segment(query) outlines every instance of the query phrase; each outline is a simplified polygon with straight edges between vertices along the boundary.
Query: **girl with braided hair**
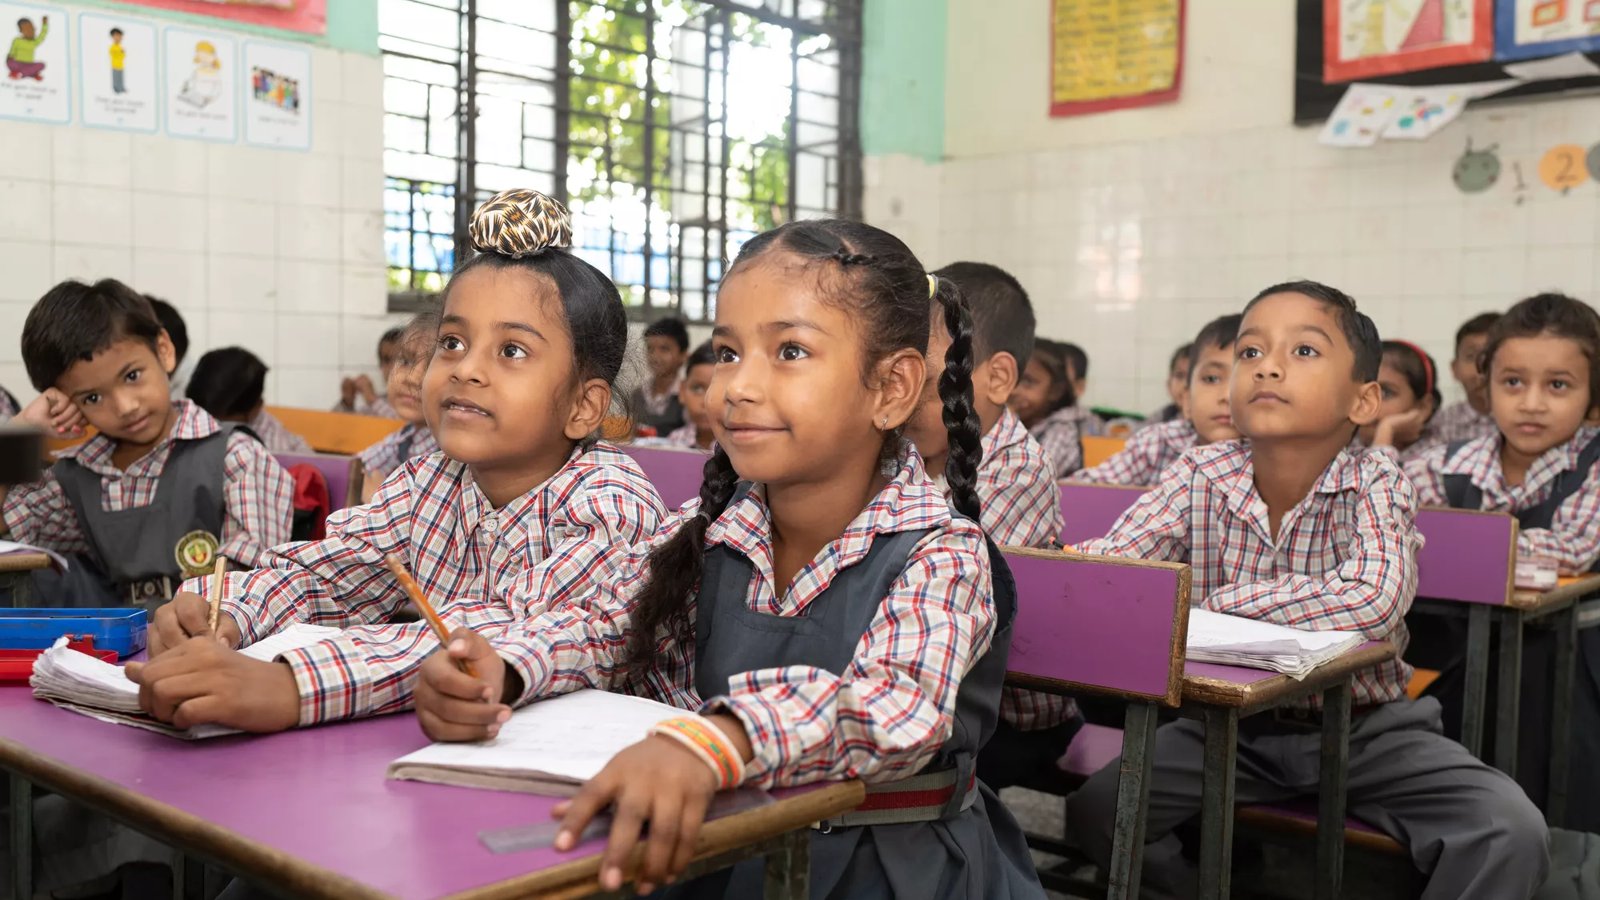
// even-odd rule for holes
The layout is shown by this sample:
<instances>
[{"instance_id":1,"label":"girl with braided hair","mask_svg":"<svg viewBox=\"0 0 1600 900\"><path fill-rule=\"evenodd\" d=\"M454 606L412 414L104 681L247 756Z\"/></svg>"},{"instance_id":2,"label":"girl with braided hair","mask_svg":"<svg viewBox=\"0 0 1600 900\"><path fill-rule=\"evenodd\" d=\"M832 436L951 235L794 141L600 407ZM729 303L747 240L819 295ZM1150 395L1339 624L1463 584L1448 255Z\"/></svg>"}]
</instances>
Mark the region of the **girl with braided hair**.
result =
<instances>
[{"instance_id":1,"label":"girl with braided hair","mask_svg":"<svg viewBox=\"0 0 1600 900\"><path fill-rule=\"evenodd\" d=\"M767 788L854 777L868 783L865 805L823 825L810 842L812 897L1018 898L1043 896L1018 827L991 791L974 778L975 757L995 726L1016 595L1008 570L979 528L975 479L981 449L971 385L973 325L955 283L930 275L898 238L864 224L830 220L790 223L748 241L720 286L713 337L717 362L706 397L718 448L706 465L701 489L647 546L636 548L618 577L597 579L594 597L520 628L538 664L515 667L526 700L584 687L623 688L665 700L688 711L621 753L557 813L563 819L556 847L569 850L592 818L610 806L615 814L600 879L609 890L631 879L643 893L669 882L688 865L709 802L717 790L746 785ZM901 432L921 400L932 299L942 305L951 340L939 389L949 441L948 503ZM762 869L757 861L671 889L687 897L759 897ZM464 678L452 662L494 655L487 643L462 631L423 667L422 679L451 685ZM467 689L454 715L478 717L462 738L481 737L505 712ZM641 839L645 846L636 870L624 871Z\"/></svg>"}]
</instances>

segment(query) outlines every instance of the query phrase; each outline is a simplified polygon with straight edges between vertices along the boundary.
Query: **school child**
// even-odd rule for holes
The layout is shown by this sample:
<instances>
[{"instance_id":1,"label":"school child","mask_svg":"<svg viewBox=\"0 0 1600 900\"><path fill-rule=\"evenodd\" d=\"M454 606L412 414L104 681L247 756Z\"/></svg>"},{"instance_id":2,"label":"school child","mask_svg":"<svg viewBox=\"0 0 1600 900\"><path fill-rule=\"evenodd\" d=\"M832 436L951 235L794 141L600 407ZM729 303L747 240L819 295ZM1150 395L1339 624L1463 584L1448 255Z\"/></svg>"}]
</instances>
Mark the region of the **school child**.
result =
<instances>
[{"instance_id":1,"label":"school child","mask_svg":"<svg viewBox=\"0 0 1600 900\"><path fill-rule=\"evenodd\" d=\"M473 215L468 230L477 254L454 273L446 291L436 351L425 378L422 397L444 452L409 461L391 476L370 505L341 511L328 519L328 539L280 546L259 570L228 574L217 636L207 626L209 578L195 579L153 618L149 664L130 670L149 713L183 727L209 721L258 732L409 709L417 667L438 642L425 623L383 624L410 601L385 567L385 555L398 555L446 620L493 632L529 619L609 573L631 546L654 534L664 512L658 496L632 458L596 438L627 346L626 316L617 289L604 275L572 253L570 215L564 206L532 190L511 190L490 197ZM280 657L281 664L255 662L230 649L252 643L297 620L339 626L341 635Z\"/></svg>"},{"instance_id":2,"label":"school child","mask_svg":"<svg viewBox=\"0 0 1600 900\"><path fill-rule=\"evenodd\" d=\"M1435 378L1436 367L1431 356L1414 344L1404 341L1387 340L1382 343L1383 353L1378 376L1381 398L1377 421L1358 430L1358 439L1363 446L1375 448L1388 447L1405 459L1408 450L1418 443L1439 406L1441 401Z\"/></svg>"},{"instance_id":3,"label":"school child","mask_svg":"<svg viewBox=\"0 0 1600 900\"><path fill-rule=\"evenodd\" d=\"M234 433L189 400L171 401L167 374L174 362L174 346L145 298L114 279L104 279L92 285L70 280L54 286L31 310L22 329L22 355L32 383L45 395L20 417L49 428L55 400L68 399L100 434L62 453L40 483L0 490L0 515L12 539L86 557L87 565L71 568L74 605L131 605L158 602L171 596L183 577L210 571L218 552L237 565L256 566L270 547L289 539L292 481L257 439L244 432Z\"/></svg>"},{"instance_id":4,"label":"school child","mask_svg":"<svg viewBox=\"0 0 1600 900\"><path fill-rule=\"evenodd\" d=\"M400 418L388 399L379 393L368 376L364 374L355 376L348 376L342 379L340 402L333 407L334 412L360 413L385 418ZM404 327L395 327L385 330L376 346L380 373L386 391L399 355L404 331Z\"/></svg>"},{"instance_id":5,"label":"school child","mask_svg":"<svg viewBox=\"0 0 1600 900\"><path fill-rule=\"evenodd\" d=\"M637 429L642 436L667 435L684 424L684 411L679 397L682 372L689 346L688 328L681 318L667 317L653 322L644 332L650 378L632 393L631 402Z\"/></svg>"},{"instance_id":6,"label":"school child","mask_svg":"<svg viewBox=\"0 0 1600 900\"><path fill-rule=\"evenodd\" d=\"M685 424L668 435L667 442L676 446L703 449L710 449L713 441L711 422L711 412L707 407L705 397L716 361L711 342L707 341L695 349L687 359L684 377L679 386L679 397L686 419Z\"/></svg>"},{"instance_id":7,"label":"school child","mask_svg":"<svg viewBox=\"0 0 1600 900\"><path fill-rule=\"evenodd\" d=\"M425 457L441 449L425 418L422 397L425 375L438 338L441 312L437 306L430 306L417 313L402 331L386 384L389 405L396 417L406 422L402 427L366 449L359 456L367 474L368 484L374 488L385 478L410 460Z\"/></svg>"},{"instance_id":8,"label":"school child","mask_svg":"<svg viewBox=\"0 0 1600 900\"><path fill-rule=\"evenodd\" d=\"M1497 432L1489 436L1437 446L1410 461L1406 468L1423 503L1510 513L1518 519L1517 556L1549 558L1564 575L1600 570L1600 427L1600 318L1588 304L1560 294L1539 294L1516 304L1490 328L1479 362ZM1548 690L1554 644L1549 632L1530 634L1525 646L1518 778L1535 798L1544 798L1548 773L1551 700ZM1569 796L1600 797L1600 778L1592 764L1600 755L1600 632L1580 630L1572 713ZM1465 696L1460 645L1429 692L1444 704L1446 733L1457 733ZM1574 804L1566 825L1584 831L1600 831L1600 809L1593 804Z\"/></svg>"},{"instance_id":9,"label":"school child","mask_svg":"<svg viewBox=\"0 0 1600 900\"><path fill-rule=\"evenodd\" d=\"M1454 357L1451 362L1452 375L1465 391L1465 399L1440 410L1430 422L1427 430L1412 453L1419 453L1435 445L1469 440L1495 434L1497 430L1489 405L1488 386L1478 363L1486 345L1489 333L1501 315L1495 312L1486 312L1475 316L1463 324L1456 333Z\"/></svg>"},{"instance_id":10,"label":"school child","mask_svg":"<svg viewBox=\"0 0 1600 900\"><path fill-rule=\"evenodd\" d=\"M185 389L192 372L194 360L187 356L190 343L185 320L172 304L150 294L144 294L145 299L149 302L163 328L167 333L173 345L175 358L173 368L168 372L172 399L177 400L185 396Z\"/></svg>"},{"instance_id":11,"label":"school child","mask_svg":"<svg viewBox=\"0 0 1600 900\"><path fill-rule=\"evenodd\" d=\"M1147 428L1157 423L1172 421L1183 417L1183 399L1189 380L1193 344L1187 343L1178 347L1169 359L1169 370L1166 386L1170 402L1154 413L1147 419Z\"/></svg>"},{"instance_id":12,"label":"school child","mask_svg":"<svg viewBox=\"0 0 1600 900\"><path fill-rule=\"evenodd\" d=\"M1076 404L1077 399L1060 344L1040 337L1035 342L1030 358L1008 400L1008 405L1043 449L1051 462L1057 479L1064 478L1081 468L1083 456L1081 438L1087 431L1084 413Z\"/></svg>"},{"instance_id":13,"label":"school child","mask_svg":"<svg viewBox=\"0 0 1600 900\"><path fill-rule=\"evenodd\" d=\"M1081 421L1080 428L1083 434L1095 436L1104 435L1107 431L1107 423L1102 417L1084 405L1087 394L1087 381L1089 369L1089 358L1081 346L1071 342L1056 342L1062 356L1067 375L1073 386L1074 405L1082 407L1078 414Z\"/></svg>"},{"instance_id":14,"label":"school child","mask_svg":"<svg viewBox=\"0 0 1600 900\"><path fill-rule=\"evenodd\" d=\"M425 664L416 689L424 730L437 739L476 740L490 733L507 708L476 701L486 690L520 703L585 686L626 687L692 710L620 754L565 806L557 846L568 850L589 819L614 802L620 812L601 866L601 886L617 890L645 819L651 826L636 881L644 891L662 884L686 866L713 791L740 784L763 788L855 777L869 784L867 804L811 833L811 890L814 897L1043 898L1019 829L990 789L971 779L975 755L994 727L1014 605L1014 584L977 524L980 436L971 387L971 320L953 282L928 274L899 239L863 223L826 220L791 223L747 241L722 283L716 307L717 368L708 394L717 441L700 493L583 602L487 639L463 628ZM925 384L930 298L942 304L951 341L940 391L950 426L946 479L957 514L902 434ZM682 886L686 896L759 897L762 871L757 862ZM470 659L482 681L457 671L453 659ZM712 752L727 764L713 771Z\"/></svg>"},{"instance_id":15,"label":"school child","mask_svg":"<svg viewBox=\"0 0 1600 900\"><path fill-rule=\"evenodd\" d=\"M263 396L268 367L254 354L242 347L228 347L209 351L201 356L195 366L187 392L189 398L220 421L246 424L270 452L308 454L314 452L304 438L287 430L279 420L265 410Z\"/></svg>"},{"instance_id":16,"label":"school child","mask_svg":"<svg viewBox=\"0 0 1600 900\"><path fill-rule=\"evenodd\" d=\"M1138 486L1156 483L1164 470L1190 449L1224 440L1236 440L1239 435L1233 424L1229 398L1228 383L1233 364L1233 348L1241 316L1232 313L1209 322L1190 346L1190 361L1184 368L1192 375L1180 394L1185 412L1182 418L1156 424L1136 431L1123 448L1100 465L1074 473L1068 480L1078 482Z\"/></svg>"},{"instance_id":17,"label":"school child","mask_svg":"<svg viewBox=\"0 0 1600 900\"><path fill-rule=\"evenodd\" d=\"M1246 440L1221 442L1189 452L1119 520L1107 537L1084 544L1082 551L1189 563L1196 602L1207 609L1299 627L1344 629L1406 646L1403 616L1416 590L1416 493L1390 453L1349 453L1352 433L1377 418L1381 348L1376 328L1346 294L1316 282L1300 281L1266 288L1245 307L1229 386L1236 427ZM1429 877L1424 900L1515 900L1532 896L1548 869L1547 832L1539 812L1510 778L1472 757L1461 745L1441 735L1438 702L1405 697L1410 667L1396 659L1355 675L1349 754L1349 812L1410 846L1412 863ZM1158 729L1147 821L1145 895L1170 896L1193 891L1194 868L1183 861L1170 832L1201 809L1203 728L1183 720ZM1320 744L1320 699L1311 697L1281 715L1254 716L1239 724L1236 799L1243 805L1317 795ZM1067 803L1068 837L1102 865L1110 859L1119 762L1095 774Z\"/></svg>"},{"instance_id":18,"label":"school child","mask_svg":"<svg viewBox=\"0 0 1600 900\"><path fill-rule=\"evenodd\" d=\"M0 386L0 422L6 421L14 417L19 413L21 408L14 395L4 388Z\"/></svg>"}]
</instances>

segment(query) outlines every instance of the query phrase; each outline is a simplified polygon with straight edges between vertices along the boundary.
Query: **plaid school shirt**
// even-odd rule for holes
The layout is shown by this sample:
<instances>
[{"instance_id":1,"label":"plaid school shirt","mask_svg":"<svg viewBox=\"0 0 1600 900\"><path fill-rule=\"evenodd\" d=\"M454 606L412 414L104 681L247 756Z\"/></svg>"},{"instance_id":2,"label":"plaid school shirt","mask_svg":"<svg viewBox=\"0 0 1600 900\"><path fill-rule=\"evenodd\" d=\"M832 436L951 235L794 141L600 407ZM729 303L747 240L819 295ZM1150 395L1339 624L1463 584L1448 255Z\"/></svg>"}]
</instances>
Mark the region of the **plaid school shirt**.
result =
<instances>
[{"instance_id":1,"label":"plaid school shirt","mask_svg":"<svg viewBox=\"0 0 1600 900\"><path fill-rule=\"evenodd\" d=\"M840 675L808 666L756 669L731 680L725 695L701 699L694 688L694 644L662 639L655 666L631 679L620 670L631 628L631 602L648 578L647 554L698 513L698 498L684 505L649 545L638 547L612 577L596 580L592 594L510 633L497 647L518 670L526 687L521 702L586 687L627 688L687 709L732 713L744 724L756 754L747 766L747 783L769 787L851 777L880 783L908 777L924 766L952 733L959 682L990 646L995 625L991 575L983 534L977 524L953 518L943 494L929 478L919 456L909 447L892 481L795 578L781 597L775 592L770 513L759 486L725 511L707 530L706 546L721 545L751 560L755 570L745 599L750 609L775 616L801 616L841 570L864 560L877 536L906 530L932 530L915 548L855 649L852 664ZM687 615L693 622L696 598L690 595Z\"/></svg>"},{"instance_id":2,"label":"plaid school shirt","mask_svg":"<svg viewBox=\"0 0 1600 900\"><path fill-rule=\"evenodd\" d=\"M271 414L262 409L246 424L261 440L270 453L284 453L309 454L315 452L303 437L288 430Z\"/></svg>"},{"instance_id":3,"label":"plaid school shirt","mask_svg":"<svg viewBox=\"0 0 1600 900\"><path fill-rule=\"evenodd\" d=\"M293 480L260 442L243 433L230 434L224 457L224 515L219 553L235 564L252 567L260 563L270 547L289 541L292 516ZM186 398L173 404L177 419L169 435L147 454L123 470L111 462L117 443L101 433L58 454L58 458L71 458L101 478L101 502L103 510L116 511L147 506L154 500L158 484L176 440L196 440L219 432L218 421ZM90 545L75 510L53 472L48 469L41 482L12 488L0 510L14 540L67 553L91 553Z\"/></svg>"},{"instance_id":4,"label":"plaid school shirt","mask_svg":"<svg viewBox=\"0 0 1600 900\"><path fill-rule=\"evenodd\" d=\"M1498 427L1491 415L1478 412L1464 399L1441 410L1430 421L1418 441L1406 449L1402 457L1408 461L1417 458L1436 447L1498 434Z\"/></svg>"},{"instance_id":5,"label":"plaid school shirt","mask_svg":"<svg viewBox=\"0 0 1600 900\"><path fill-rule=\"evenodd\" d=\"M465 465L438 454L410 461L387 480L369 505L341 510L328 518L326 540L278 546L257 571L229 573L221 608L239 627L245 646L299 621L344 628L339 636L280 656L294 671L300 694L300 725L393 712L411 707L417 667L440 644L425 622L383 624L410 602L385 565L386 555L399 554L445 622L474 629L492 641L611 572L635 545L655 532L665 511L657 494L632 458L606 443L580 450L548 481L497 510L487 501ZM210 577L187 581L183 588L207 597Z\"/></svg>"},{"instance_id":6,"label":"plaid school shirt","mask_svg":"<svg viewBox=\"0 0 1600 900\"><path fill-rule=\"evenodd\" d=\"M1283 514L1276 539L1270 532L1267 506L1256 489L1249 442L1224 441L1191 450L1169 468L1157 487L1143 495L1117 522L1108 536L1077 546L1079 552L1189 563L1194 601L1205 609L1307 629L1359 632L1372 640L1389 640L1403 652L1409 639L1403 619L1414 598L1417 580L1416 554L1423 541L1415 526L1417 493L1391 453L1338 453L1303 500ZM1398 658L1354 675L1353 702L1358 706L1402 699L1412 668ZM1321 698L1309 698L1297 705L1317 707Z\"/></svg>"},{"instance_id":7,"label":"plaid school shirt","mask_svg":"<svg viewBox=\"0 0 1600 900\"><path fill-rule=\"evenodd\" d=\"M1198 434L1187 419L1178 418L1139 429L1128 439L1123 449L1097 466L1079 471L1071 475L1068 480L1076 482L1134 486L1142 486L1156 483L1165 469L1198 443Z\"/></svg>"},{"instance_id":8,"label":"plaid school shirt","mask_svg":"<svg viewBox=\"0 0 1600 900\"><path fill-rule=\"evenodd\" d=\"M688 423L671 432L665 439L666 443L672 446L691 448L697 448L698 431L694 423Z\"/></svg>"},{"instance_id":9,"label":"plaid school shirt","mask_svg":"<svg viewBox=\"0 0 1600 900\"><path fill-rule=\"evenodd\" d=\"M1448 459L1449 446L1438 446L1408 462L1405 470L1415 484L1421 504L1447 505L1443 476L1453 474L1466 475L1482 493L1482 510L1515 514L1536 506L1550 497L1559 474L1576 469L1582 449L1600 434L1600 427L1582 427L1570 441L1544 452L1529 468L1521 485L1506 485L1499 457L1503 439L1499 433L1469 442ZM1520 555L1555 558L1562 574L1584 573L1600 556L1600 476L1598 463L1585 477L1583 487L1559 505L1550 528L1519 529L1517 550Z\"/></svg>"},{"instance_id":10,"label":"plaid school shirt","mask_svg":"<svg viewBox=\"0 0 1600 900\"><path fill-rule=\"evenodd\" d=\"M428 456L440 450L438 443L425 424L408 423L360 453L359 458L367 472L384 477L400 468L406 462ZM409 448L405 447L409 440Z\"/></svg>"},{"instance_id":11,"label":"plaid school shirt","mask_svg":"<svg viewBox=\"0 0 1600 900\"><path fill-rule=\"evenodd\" d=\"M1054 476L1058 479L1065 478L1082 467L1082 435L1089 433L1088 424L1091 414L1076 405L1057 410L1038 422L1028 430L1043 449L1054 469Z\"/></svg>"}]
</instances>

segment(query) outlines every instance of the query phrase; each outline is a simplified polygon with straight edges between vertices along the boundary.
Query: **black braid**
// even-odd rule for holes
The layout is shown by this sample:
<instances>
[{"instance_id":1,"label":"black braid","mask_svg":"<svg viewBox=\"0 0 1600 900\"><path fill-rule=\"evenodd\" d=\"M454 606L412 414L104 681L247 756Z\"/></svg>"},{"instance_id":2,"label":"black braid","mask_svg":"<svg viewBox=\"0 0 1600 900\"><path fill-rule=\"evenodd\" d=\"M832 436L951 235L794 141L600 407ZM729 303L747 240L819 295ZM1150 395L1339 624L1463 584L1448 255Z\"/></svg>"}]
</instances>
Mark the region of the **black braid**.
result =
<instances>
[{"instance_id":1,"label":"black braid","mask_svg":"<svg viewBox=\"0 0 1600 900\"><path fill-rule=\"evenodd\" d=\"M842 266L846 267L855 266L867 266L873 264L877 258L869 254L854 253L845 247L841 246L831 256Z\"/></svg>"},{"instance_id":2,"label":"black braid","mask_svg":"<svg viewBox=\"0 0 1600 900\"><path fill-rule=\"evenodd\" d=\"M935 298L943 305L946 328L952 339L945 358L945 368L937 387L943 404L942 418L948 433L949 453L944 472L955 509L975 522L980 520L981 502L976 489L977 471L982 458L980 421L974 406L972 377L973 357L973 324L968 306L954 283L948 279L936 279Z\"/></svg>"},{"instance_id":3,"label":"black braid","mask_svg":"<svg viewBox=\"0 0 1600 900\"><path fill-rule=\"evenodd\" d=\"M719 447L704 466L698 515L690 520L672 537L652 550L648 558L649 577L635 600L625 668L631 675L642 675L655 660L662 630L676 642L693 641L693 631L687 615L689 594L697 589L703 571L705 535L710 524L724 512L737 487L738 477L727 454Z\"/></svg>"}]
</instances>

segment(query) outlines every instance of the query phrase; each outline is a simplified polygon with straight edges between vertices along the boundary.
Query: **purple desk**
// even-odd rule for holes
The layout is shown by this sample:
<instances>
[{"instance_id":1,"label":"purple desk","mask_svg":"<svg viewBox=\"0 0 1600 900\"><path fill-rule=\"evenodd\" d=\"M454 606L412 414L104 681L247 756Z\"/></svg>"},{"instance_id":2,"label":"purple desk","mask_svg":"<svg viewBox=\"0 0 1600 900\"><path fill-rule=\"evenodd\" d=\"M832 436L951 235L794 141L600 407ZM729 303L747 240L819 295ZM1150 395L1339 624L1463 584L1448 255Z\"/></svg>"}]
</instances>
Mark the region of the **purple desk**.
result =
<instances>
[{"instance_id":1,"label":"purple desk","mask_svg":"<svg viewBox=\"0 0 1600 900\"><path fill-rule=\"evenodd\" d=\"M190 743L128 727L98 722L33 699L27 687L0 687L0 766L12 773L13 850L18 847L16 822L31 820L31 781L115 816L143 832L292 896L425 898L443 896L500 897L536 895L584 896L596 892L601 838L565 854L546 849L497 856L479 844L481 830L548 821L555 798L384 780L388 762L427 743L411 715L400 715L257 737L237 736ZM769 883L775 862L800 892L782 896L806 896L805 857L811 823L858 806L865 793L859 782L843 782L775 792L778 803L706 823L697 858L726 865L759 852L769 852Z\"/></svg>"},{"instance_id":2,"label":"purple desk","mask_svg":"<svg viewBox=\"0 0 1600 900\"><path fill-rule=\"evenodd\" d=\"M1075 545L1083 541L1105 536L1120 517L1149 488L1063 482L1059 484L1061 510L1063 521L1062 542L1067 545Z\"/></svg>"},{"instance_id":3,"label":"purple desk","mask_svg":"<svg viewBox=\"0 0 1600 900\"><path fill-rule=\"evenodd\" d=\"M700 450L624 445L620 447L637 461L647 477L661 496L664 504L669 511L677 509L689 500L698 497L708 454Z\"/></svg>"}]
</instances>

